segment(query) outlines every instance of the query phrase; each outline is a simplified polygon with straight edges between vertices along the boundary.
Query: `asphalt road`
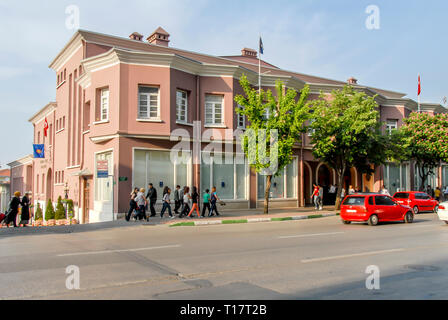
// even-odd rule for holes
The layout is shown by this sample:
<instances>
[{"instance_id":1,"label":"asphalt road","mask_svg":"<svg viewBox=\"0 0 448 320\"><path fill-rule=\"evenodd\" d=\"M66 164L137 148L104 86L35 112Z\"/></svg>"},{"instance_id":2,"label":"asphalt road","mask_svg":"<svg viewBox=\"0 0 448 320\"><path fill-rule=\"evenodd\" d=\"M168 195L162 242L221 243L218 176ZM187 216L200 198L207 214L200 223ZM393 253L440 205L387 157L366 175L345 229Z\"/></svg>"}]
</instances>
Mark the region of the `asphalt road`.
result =
<instances>
[{"instance_id":1,"label":"asphalt road","mask_svg":"<svg viewBox=\"0 0 448 320\"><path fill-rule=\"evenodd\" d=\"M360 224L342 225L338 217L297 221L191 227L146 226L142 225L64 234L33 234L0 238L0 299L248 299L448 299L448 225L438 220L435 214L421 214L416 217L414 224L391 223L372 227ZM66 268L71 265L79 267L80 290L68 290ZM366 289L366 267L378 266L380 290Z\"/></svg>"}]
</instances>

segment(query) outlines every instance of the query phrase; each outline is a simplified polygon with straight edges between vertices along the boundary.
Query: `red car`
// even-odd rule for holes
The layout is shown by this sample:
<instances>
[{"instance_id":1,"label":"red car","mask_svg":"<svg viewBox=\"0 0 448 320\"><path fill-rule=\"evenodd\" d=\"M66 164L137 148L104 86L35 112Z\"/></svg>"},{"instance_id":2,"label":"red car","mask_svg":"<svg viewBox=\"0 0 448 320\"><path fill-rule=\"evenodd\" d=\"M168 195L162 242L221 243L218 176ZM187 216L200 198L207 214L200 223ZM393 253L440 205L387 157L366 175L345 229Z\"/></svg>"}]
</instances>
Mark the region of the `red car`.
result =
<instances>
[{"instance_id":1,"label":"red car","mask_svg":"<svg viewBox=\"0 0 448 320\"><path fill-rule=\"evenodd\" d=\"M439 206L439 202L431 197L426 193L422 192L410 191L404 192L398 192L394 194L393 198L396 199L398 203L411 207L415 215L421 212L427 211L429 212L433 212L437 213Z\"/></svg>"},{"instance_id":2,"label":"red car","mask_svg":"<svg viewBox=\"0 0 448 320\"><path fill-rule=\"evenodd\" d=\"M401 221L412 224L414 217L411 207L397 203L392 197L381 194L354 194L346 197L341 206L341 219L344 224L349 224L352 222L367 222L369 225L374 226L380 222Z\"/></svg>"}]
</instances>

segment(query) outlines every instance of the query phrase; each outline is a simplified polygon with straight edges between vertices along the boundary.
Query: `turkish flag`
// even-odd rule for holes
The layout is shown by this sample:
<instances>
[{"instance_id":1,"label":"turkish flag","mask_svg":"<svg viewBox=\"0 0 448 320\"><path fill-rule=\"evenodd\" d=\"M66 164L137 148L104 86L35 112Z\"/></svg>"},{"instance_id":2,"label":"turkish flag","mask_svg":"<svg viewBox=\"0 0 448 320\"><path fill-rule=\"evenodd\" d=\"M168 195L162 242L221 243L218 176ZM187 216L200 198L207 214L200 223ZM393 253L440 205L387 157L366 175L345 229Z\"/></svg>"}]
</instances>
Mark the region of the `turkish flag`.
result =
<instances>
[{"instance_id":1,"label":"turkish flag","mask_svg":"<svg viewBox=\"0 0 448 320\"><path fill-rule=\"evenodd\" d=\"M418 95L422 94L421 93L421 83L420 74L418 77Z\"/></svg>"},{"instance_id":2,"label":"turkish flag","mask_svg":"<svg viewBox=\"0 0 448 320\"><path fill-rule=\"evenodd\" d=\"M44 136L47 137L47 132L49 127L48 123L47 118L45 118L44 127Z\"/></svg>"}]
</instances>

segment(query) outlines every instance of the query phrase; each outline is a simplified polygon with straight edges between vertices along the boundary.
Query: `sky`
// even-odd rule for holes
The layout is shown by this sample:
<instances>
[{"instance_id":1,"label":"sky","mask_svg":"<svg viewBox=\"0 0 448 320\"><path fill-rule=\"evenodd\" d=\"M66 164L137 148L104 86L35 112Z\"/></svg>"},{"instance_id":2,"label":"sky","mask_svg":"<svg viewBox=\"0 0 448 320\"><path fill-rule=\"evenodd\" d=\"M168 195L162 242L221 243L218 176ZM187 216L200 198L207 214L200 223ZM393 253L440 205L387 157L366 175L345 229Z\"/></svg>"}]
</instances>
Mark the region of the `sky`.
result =
<instances>
[{"instance_id":1,"label":"sky","mask_svg":"<svg viewBox=\"0 0 448 320\"><path fill-rule=\"evenodd\" d=\"M283 69L344 81L352 76L358 79L359 84L402 92L412 99L417 99L417 77L421 74L422 88L421 102L442 103L443 97L448 96L448 82L444 81L448 65L445 57L448 47L445 18L448 13L448 0L417 1L388 0L284 0L270 1L230 0L224 1L190 0L160 0L94 1L74 0L34 1L0 0L0 166L26 155L32 153L32 124L27 120L50 101L55 101L56 74L47 67L76 31L66 27L66 8L72 4L79 8L79 25L82 29L125 37L136 31L147 37L160 25L170 33L170 46L213 55L238 55L243 47L257 48L259 35L263 38L264 50L263 59ZM365 13L369 5L375 5L379 10L379 29L368 29L365 24L371 13Z\"/></svg>"}]
</instances>

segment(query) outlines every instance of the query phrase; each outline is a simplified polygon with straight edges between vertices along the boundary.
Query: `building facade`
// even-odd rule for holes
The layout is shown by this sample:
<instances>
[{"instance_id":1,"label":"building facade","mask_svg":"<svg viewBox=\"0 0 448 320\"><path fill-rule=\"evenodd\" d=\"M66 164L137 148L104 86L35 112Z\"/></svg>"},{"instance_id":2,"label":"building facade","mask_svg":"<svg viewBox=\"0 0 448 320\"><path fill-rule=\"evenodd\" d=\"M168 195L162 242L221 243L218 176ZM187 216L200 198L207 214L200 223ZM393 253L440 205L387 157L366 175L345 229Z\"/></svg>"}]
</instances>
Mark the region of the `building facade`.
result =
<instances>
[{"instance_id":1,"label":"building facade","mask_svg":"<svg viewBox=\"0 0 448 320\"><path fill-rule=\"evenodd\" d=\"M134 186L146 188L151 181L157 189L160 198L164 186L197 186L202 191L216 185L220 197L227 202L227 208L255 208L261 205L264 194L265 177L252 171L235 143L237 134L245 129L246 119L236 113L235 95L244 93L238 81L244 73L252 84L258 85L258 59L256 51L244 47L240 55L219 57L169 47L170 35L159 27L144 42L142 34L134 33L124 38L79 30L50 64L56 75L55 81L56 101L48 103L29 120L34 125L34 143L45 143L45 159L33 159L29 162L13 163L12 171L22 173L23 182L12 182L12 189L19 188L20 183L33 191L33 199L45 205L47 198L55 201L59 195L74 200L77 218L83 223L113 220L128 210L129 195ZM273 182L271 190L272 206L294 207L305 206L309 201L313 181L328 186L336 182L336 173L311 155L310 135L304 134L301 148L296 148L293 160ZM377 192L383 183L393 190L414 188L416 180L412 164L392 164L377 169L372 177L362 175L353 167L345 177L345 184ZM321 91L328 93L343 86L348 82L327 79L281 69L261 60L261 84L264 89L273 89L277 80L282 80L287 87L299 90L308 84L311 89L311 99L318 97ZM417 103L401 93L359 85L353 77L347 81L358 90L377 96L382 121L388 124L386 129L398 128L406 116L417 109ZM180 144L184 146L182 162L174 163L172 149ZM441 105L423 105L429 113L446 112ZM433 184L441 184L447 173L441 169ZM48 124L47 136L44 132L45 118Z\"/></svg>"},{"instance_id":2,"label":"building facade","mask_svg":"<svg viewBox=\"0 0 448 320\"><path fill-rule=\"evenodd\" d=\"M10 181L11 171L8 169L2 169L4 170L0 170L0 213L4 213L7 212L10 199Z\"/></svg>"}]
</instances>

